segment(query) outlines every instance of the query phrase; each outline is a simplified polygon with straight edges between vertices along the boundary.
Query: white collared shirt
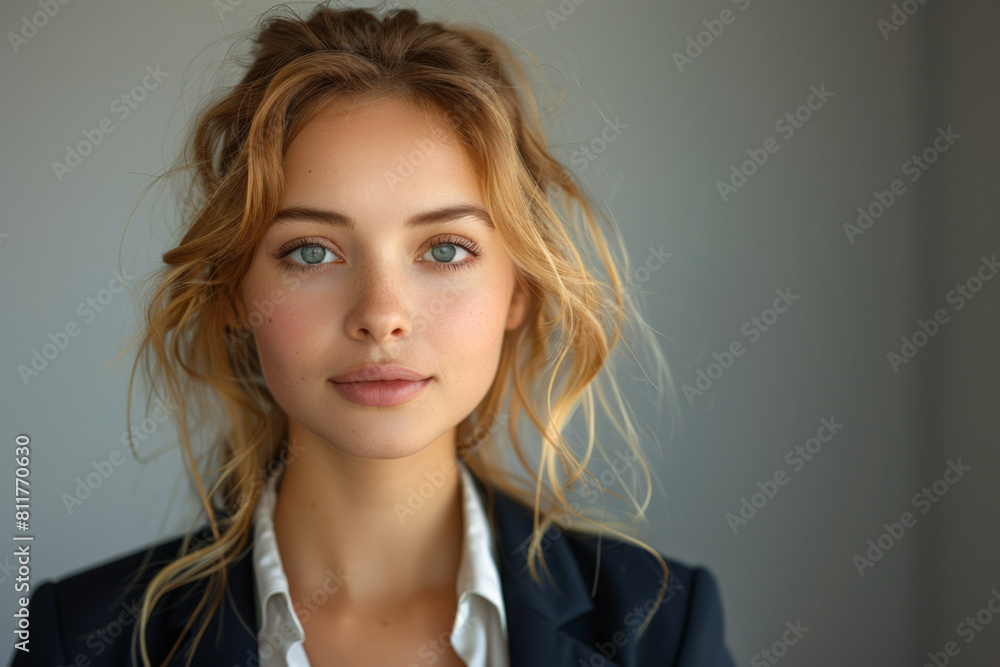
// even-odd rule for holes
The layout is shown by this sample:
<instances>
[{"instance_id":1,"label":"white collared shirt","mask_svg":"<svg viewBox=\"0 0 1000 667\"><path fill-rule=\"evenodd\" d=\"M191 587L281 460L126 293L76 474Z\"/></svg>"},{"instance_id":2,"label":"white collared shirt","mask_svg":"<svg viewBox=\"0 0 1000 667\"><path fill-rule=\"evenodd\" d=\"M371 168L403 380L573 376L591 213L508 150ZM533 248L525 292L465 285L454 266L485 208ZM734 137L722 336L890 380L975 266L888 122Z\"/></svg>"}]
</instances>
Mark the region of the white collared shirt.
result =
<instances>
[{"instance_id":1,"label":"white collared shirt","mask_svg":"<svg viewBox=\"0 0 1000 667\"><path fill-rule=\"evenodd\" d=\"M450 639L452 648L468 667L509 667L506 618L494 542L480 494L464 461L459 460L465 529L456 586L458 606ZM273 520L280 472L270 477L254 511L254 587L261 628L258 637L259 667L310 667L302 644L306 634L294 611L288 583L276 542ZM434 638L428 638L429 646L424 651L433 651ZM327 577L336 580L339 573L328 572Z\"/></svg>"}]
</instances>

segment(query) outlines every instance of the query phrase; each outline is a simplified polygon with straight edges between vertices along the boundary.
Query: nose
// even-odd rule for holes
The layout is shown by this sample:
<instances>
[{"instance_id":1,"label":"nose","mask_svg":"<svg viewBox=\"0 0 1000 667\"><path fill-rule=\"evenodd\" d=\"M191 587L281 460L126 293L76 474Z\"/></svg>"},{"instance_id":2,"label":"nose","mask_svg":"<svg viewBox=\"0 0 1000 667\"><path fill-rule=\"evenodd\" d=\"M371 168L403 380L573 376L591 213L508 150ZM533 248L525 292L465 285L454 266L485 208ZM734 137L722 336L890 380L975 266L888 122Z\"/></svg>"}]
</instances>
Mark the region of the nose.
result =
<instances>
[{"instance_id":1,"label":"nose","mask_svg":"<svg viewBox=\"0 0 1000 667\"><path fill-rule=\"evenodd\" d=\"M345 324L347 335L352 339L385 345L399 343L411 333L412 324L406 280L401 271L393 268L388 261L367 262L358 268L353 303L348 313Z\"/></svg>"}]
</instances>

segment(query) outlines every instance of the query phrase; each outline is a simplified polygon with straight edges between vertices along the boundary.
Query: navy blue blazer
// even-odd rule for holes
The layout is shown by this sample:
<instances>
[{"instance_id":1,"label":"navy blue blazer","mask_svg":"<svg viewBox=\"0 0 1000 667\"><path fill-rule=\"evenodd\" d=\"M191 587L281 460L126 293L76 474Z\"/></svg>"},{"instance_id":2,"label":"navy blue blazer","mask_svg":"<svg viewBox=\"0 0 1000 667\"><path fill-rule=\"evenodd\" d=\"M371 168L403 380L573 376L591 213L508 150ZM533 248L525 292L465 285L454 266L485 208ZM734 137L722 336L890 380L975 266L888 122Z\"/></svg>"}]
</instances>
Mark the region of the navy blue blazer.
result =
<instances>
[{"instance_id":1,"label":"navy blue blazer","mask_svg":"<svg viewBox=\"0 0 1000 667\"><path fill-rule=\"evenodd\" d=\"M724 641L724 624L719 590L711 572L667 559L670 574L664 600L642 637L635 635L663 585L662 569L649 553L624 541L596 537L553 529L547 534L545 557L551 580L541 568L542 587L535 583L527 569L526 545L532 529L533 512L500 491L495 491L495 506L488 512L498 544L500 577L507 618L510 667L733 667L734 663ZM158 567L176 557L182 538L176 538L62 579L37 586L30 598L30 652L15 650L11 667L80 665L94 667L131 665L130 644L145 584ZM259 667L257 637L260 621L255 601L252 549L229 567L229 590L198 645L191 664L195 667ZM202 596L199 583L173 591L157 605L146 629L149 654L156 665L170 650ZM122 594L150 549L152 560L139 585ZM170 666L182 667L187 656L187 644L173 656ZM590 594L600 545L598 584L594 598ZM254 631L250 632L233 613L234 609ZM198 533L201 539L211 538L207 528Z\"/></svg>"}]
</instances>

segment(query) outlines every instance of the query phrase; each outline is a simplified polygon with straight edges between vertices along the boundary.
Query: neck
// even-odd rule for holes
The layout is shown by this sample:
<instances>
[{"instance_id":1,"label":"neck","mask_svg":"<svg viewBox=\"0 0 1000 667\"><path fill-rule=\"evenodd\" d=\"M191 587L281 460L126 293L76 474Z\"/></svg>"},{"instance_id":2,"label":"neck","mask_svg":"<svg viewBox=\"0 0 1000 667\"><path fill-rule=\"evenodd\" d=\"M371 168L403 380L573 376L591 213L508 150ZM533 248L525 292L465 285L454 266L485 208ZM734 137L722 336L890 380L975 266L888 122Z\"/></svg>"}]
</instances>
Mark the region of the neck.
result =
<instances>
[{"instance_id":1,"label":"neck","mask_svg":"<svg viewBox=\"0 0 1000 667\"><path fill-rule=\"evenodd\" d=\"M444 589L454 590L463 540L462 492L452 431L413 455L395 459L356 458L340 452L314 435L289 426L289 441L295 443L297 454L286 464L280 486L274 520L276 539L294 603L323 588L331 600L345 604L398 602Z\"/></svg>"}]
</instances>

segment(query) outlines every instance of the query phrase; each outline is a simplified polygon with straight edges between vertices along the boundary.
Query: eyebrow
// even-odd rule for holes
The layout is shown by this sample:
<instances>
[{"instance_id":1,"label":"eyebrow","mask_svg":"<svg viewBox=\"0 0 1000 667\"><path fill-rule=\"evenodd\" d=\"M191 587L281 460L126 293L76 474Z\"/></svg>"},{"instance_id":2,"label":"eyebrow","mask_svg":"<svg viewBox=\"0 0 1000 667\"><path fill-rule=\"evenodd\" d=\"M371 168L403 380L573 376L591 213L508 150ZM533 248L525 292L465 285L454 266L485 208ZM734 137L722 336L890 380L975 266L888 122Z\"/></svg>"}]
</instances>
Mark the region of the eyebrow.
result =
<instances>
[{"instance_id":1,"label":"eyebrow","mask_svg":"<svg viewBox=\"0 0 1000 667\"><path fill-rule=\"evenodd\" d=\"M405 221L404 227L408 229L432 224L449 222L464 219L476 219L492 229L494 225L488 213L480 207L472 204L456 204L416 214ZM277 224L293 221L313 221L354 230L355 226L354 220L348 216L338 212L306 206L292 206L280 210L272 220L272 224Z\"/></svg>"}]
</instances>

